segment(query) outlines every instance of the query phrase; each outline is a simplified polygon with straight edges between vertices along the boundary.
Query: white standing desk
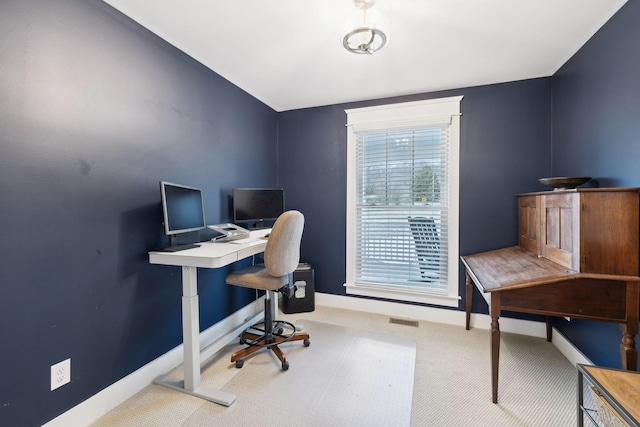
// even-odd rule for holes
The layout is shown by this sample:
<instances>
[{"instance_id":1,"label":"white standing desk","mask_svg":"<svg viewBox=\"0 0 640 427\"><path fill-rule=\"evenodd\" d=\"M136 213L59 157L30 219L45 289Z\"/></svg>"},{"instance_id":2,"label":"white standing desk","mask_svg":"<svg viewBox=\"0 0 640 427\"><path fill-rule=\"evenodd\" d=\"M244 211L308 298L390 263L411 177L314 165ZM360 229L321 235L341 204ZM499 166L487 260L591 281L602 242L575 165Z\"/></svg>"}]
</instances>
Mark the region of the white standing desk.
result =
<instances>
[{"instance_id":1,"label":"white standing desk","mask_svg":"<svg viewBox=\"0 0 640 427\"><path fill-rule=\"evenodd\" d=\"M197 287L197 268L219 268L260 253L264 252L267 241L256 236L266 235L270 230L260 230L252 233L252 237L257 237L257 241L245 243L224 243L202 242L199 247L175 252L149 251L149 263L156 264L178 266L182 267L182 283L183 287L182 306L183 339L184 353L184 381L176 380L165 375L155 379L154 383L217 403L230 406L237 397L233 394L201 386L200 381L199 315ZM253 317L215 342L220 348L235 339L239 333L256 320Z\"/></svg>"}]
</instances>

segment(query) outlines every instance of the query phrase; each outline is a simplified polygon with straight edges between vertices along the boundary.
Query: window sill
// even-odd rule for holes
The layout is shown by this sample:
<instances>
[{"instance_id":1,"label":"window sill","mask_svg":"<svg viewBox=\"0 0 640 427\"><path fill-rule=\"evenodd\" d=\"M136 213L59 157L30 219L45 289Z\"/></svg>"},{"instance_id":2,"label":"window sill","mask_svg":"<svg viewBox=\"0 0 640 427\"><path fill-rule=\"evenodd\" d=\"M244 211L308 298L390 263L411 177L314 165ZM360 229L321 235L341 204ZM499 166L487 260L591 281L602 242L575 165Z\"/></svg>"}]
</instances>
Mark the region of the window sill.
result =
<instances>
[{"instance_id":1,"label":"window sill","mask_svg":"<svg viewBox=\"0 0 640 427\"><path fill-rule=\"evenodd\" d=\"M389 287L363 284L354 284L344 283L347 295L355 295L379 298L388 300L392 300L404 302L412 302L458 308L461 297L448 295L438 294L431 292L424 292L413 290L390 289Z\"/></svg>"}]
</instances>

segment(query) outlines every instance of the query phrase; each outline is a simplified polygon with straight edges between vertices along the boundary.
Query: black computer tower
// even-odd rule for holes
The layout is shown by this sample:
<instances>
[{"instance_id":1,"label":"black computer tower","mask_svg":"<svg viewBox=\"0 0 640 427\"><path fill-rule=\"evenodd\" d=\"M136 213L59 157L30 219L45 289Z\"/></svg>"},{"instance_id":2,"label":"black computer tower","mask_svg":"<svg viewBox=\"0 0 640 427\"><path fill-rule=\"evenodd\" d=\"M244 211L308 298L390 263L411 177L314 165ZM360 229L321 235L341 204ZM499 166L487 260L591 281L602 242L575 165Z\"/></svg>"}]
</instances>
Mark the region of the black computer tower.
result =
<instances>
[{"instance_id":1,"label":"black computer tower","mask_svg":"<svg viewBox=\"0 0 640 427\"><path fill-rule=\"evenodd\" d=\"M284 313L288 314L314 311L315 307L314 284L314 271L311 265L302 262L293 273L293 282L297 289L294 294L290 298L283 294L281 308Z\"/></svg>"}]
</instances>

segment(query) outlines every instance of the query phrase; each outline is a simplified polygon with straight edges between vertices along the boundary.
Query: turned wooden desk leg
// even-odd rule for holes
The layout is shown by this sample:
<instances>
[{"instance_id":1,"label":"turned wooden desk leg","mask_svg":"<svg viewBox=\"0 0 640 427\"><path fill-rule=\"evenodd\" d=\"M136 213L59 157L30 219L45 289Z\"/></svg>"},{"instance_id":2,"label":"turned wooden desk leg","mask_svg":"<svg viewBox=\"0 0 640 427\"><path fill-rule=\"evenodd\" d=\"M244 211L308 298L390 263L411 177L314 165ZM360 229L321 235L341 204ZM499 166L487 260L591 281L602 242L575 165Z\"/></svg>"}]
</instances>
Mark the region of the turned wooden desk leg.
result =
<instances>
[{"instance_id":1,"label":"turned wooden desk leg","mask_svg":"<svg viewBox=\"0 0 640 427\"><path fill-rule=\"evenodd\" d=\"M492 403L498 403L498 383L500 340L499 318L500 310L500 296L499 292L492 292L491 297L490 313L491 315L491 359L492 367L491 365L492 375Z\"/></svg>"},{"instance_id":2,"label":"turned wooden desk leg","mask_svg":"<svg viewBox=\"0 0 640 427\"><path fill-rule=\"evenodd\" d=\"M626 324L620 324L623 336L620 346L621 364L623 369L637 371L638 365L638 353L635 347L635 336L638 332L639 312L639 304L640 284L637 282L627 282L626 293L626 316L627 320Z\"/></svg>"},{"instance_id":3,"label":"turned wooden desk leg","mask_svg":"<svg viewBox=\"0 0 640 427\"><path fill-rule=\"evenodd\" d=\"M635 347L635 334L631 334L627 333L624 329L626 329L625 325L621 325L623 329L623 337L620 344L621 362L622 369L629 370L637 371L637 363L638 353Z\"/></svg>"},{"instance_id":4,"label":"turned wooden desk leg","mask_svg":"<svg viewBox=\"0 0 640 427\"><path fill-rule=\"evenodd\" d=\"M470 319L472 303L473 283L471 278L468 272L466 274L466 290L465 294L466 312L466 330L470 330Z\"/></svg>"},{"instance_id":5,"label":"turned wooden desk leg","mask_svg":"<svg viewBox=\"0 0 640 427\"><path fill-rule=\"evenodd\" d=\"M545 316L546 326L546 338L548 342L552 342L552 323L553 317L551 316Z\"/></svg>"}]
</instances>

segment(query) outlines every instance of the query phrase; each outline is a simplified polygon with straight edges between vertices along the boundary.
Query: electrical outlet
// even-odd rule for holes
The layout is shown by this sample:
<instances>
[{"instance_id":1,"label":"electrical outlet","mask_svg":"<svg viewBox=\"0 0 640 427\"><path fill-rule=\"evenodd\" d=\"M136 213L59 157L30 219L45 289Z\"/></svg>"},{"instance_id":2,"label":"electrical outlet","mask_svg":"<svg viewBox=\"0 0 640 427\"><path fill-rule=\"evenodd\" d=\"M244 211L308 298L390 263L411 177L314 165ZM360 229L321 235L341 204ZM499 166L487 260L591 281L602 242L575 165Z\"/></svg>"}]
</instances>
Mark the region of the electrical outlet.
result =
<instances>
[{"instance_id":1,"label":"electrical outlet","mask_svg":"<svg viewBox=\"0 0 640 427\"><path fill-rule=\"evenodd\" d=\"M51 366L51 391L52 391L70 382L71 380L71 360L70 358Z\"/></svg>"}]
</instances>

